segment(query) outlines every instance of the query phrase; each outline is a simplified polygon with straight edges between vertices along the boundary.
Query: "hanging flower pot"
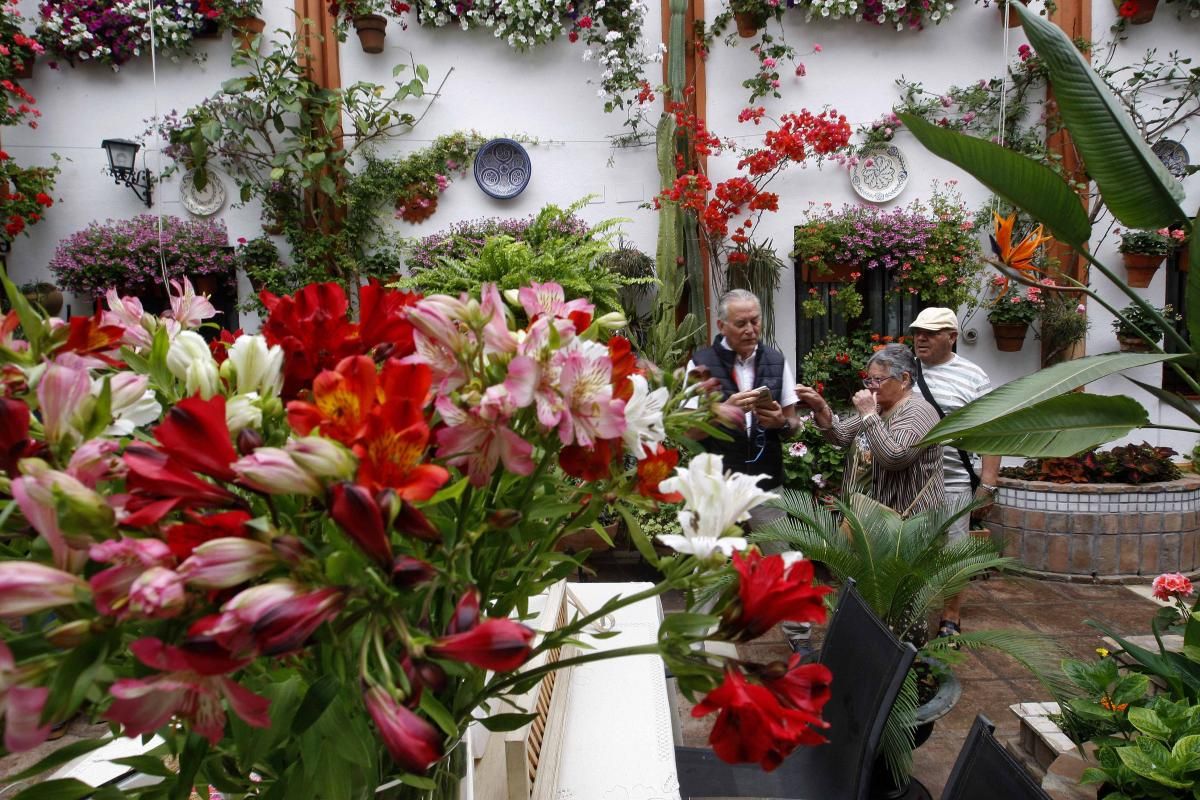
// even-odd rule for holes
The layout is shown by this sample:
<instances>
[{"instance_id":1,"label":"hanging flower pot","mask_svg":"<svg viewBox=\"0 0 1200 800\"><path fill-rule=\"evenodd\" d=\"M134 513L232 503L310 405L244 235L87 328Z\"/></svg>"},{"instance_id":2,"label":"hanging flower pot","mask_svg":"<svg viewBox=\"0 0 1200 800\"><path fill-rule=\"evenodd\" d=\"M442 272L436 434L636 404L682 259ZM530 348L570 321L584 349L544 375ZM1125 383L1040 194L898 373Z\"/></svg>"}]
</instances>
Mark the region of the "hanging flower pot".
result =
<instances>
[{"instance_id":1,"label":"hanging flower pot","mask_svg":"<svg viewBox=\"0 0 1200 800\"><path fill-rule=\"evenodd\" d=\"M1020 27L1020 18L1009 0L1002 0L998 3L998 7L1005 18L1007 27L1012 28ZM1024 5L1028 5L1028 0L1019 0Z\"/></svg>"},{"instance_id":2,"label":"hanging flower pot","mask_svg":"<svg viewBox=\"0 0 1200 800\"><path fill-rule=\"evenodd\" d=\"M1134 5L1133 12L1126 17L1131 24L1145 24L1151 21L1155 15L1159 0L1126 0Z\"/></svg>"},{"instance_id":3,"label":"hanging flower pot","mask_svg":"<svg viewBox=\"0 0 1200 800\"><path fill-rule=\"evenodd\" d=\"M261 34L265 28L265 21L256 17L240 17L233 20L233 29L238 48L243 51L248 51L255 46L255 38Z\"/></svg>"},{"instance_id":4,"label":"hanging flower pot","mask_svg":"<svg viewBox=\"0 0 1200 800\"><path fill-rule=\"evenodd\" d=\"M358 34L363 51L369 54L378 54L383 52L387 21L382 15L374 14L366 14L353 17L353 23Z\"/></svg>"},{"instance_id":5,"label":"hanging flower pot","mask_svg":"<svg viewBox=\"0 0 1200 800\"><path fill-rule=\"evenodd\" d=\"M1003 352L1016 352L1022 349L1028 330L1028 324L1023 322L1013 322L1003 323L993 322L992 326L997 349Z\"/></svg>"},{"instance_id":6,"label":"hanging flower pot","mask_svg":"<svg viewBox=\"0 0 1200 800\"><path fill-rule=\"evenodd\" d=\"M1117 335L1120 351L1125 352L1153 352L1153 346L1136 336Z\"/></svg>"},{"instance_id":7,"label":"hanging flower pot","mask_svg":"<svg viewBox=\"0 0 1200 800\"><path fill-rule=\"evenodd\" d=\"M1124 263L1126 269L1128 286L1135 288L1147 288L1164 259L1165 255L1151 255L1139 253L1128 253L1123 253Z\"/></svg>"},{"instance_id":8,"label":"hanging flower pot","mask_svg":"<svg viewBox=\"0 0 1200 800\"><path fill-rule=\"evenodd\" d=\"M734 18L739 36L743 38L754 38L763 25L764 21L760 15L754 12L734 12Z\"/></svg>"},{"instance_id":9,"label":"hanging flower pot","mask_svg":"<svg viewBox=\"0 0 1200 800\"><path fill-rule=\"evenodd\" d=\"M1177 253L1176 263L1177 269L1180 273L1188 273L1190 269L1190 254L1189 243L1186 243L1180 247Z\"/></svg>"}]
</instances>

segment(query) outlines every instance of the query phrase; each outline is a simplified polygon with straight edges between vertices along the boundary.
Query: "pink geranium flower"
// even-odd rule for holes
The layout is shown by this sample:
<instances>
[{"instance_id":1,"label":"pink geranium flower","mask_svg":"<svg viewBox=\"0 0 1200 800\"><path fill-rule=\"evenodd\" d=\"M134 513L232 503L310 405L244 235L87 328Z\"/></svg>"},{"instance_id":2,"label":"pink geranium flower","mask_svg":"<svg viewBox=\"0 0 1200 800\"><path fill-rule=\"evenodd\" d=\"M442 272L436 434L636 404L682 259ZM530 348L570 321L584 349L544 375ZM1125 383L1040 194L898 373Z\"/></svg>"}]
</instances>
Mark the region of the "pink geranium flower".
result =
<instances>
[{"instance_id":1,"label":"pink geranium flower","mask_svg":"<svg viewBox=\"0 0 1200 800\"><path fill-rule=\"evenodd\" d=\"M1192 581L1180 573L1164 573L1155 578L1152 584L1154 598L1167 602L1173 598L1182 598L1191 596L1194 592Z\"/></svg>"}]
</instances>

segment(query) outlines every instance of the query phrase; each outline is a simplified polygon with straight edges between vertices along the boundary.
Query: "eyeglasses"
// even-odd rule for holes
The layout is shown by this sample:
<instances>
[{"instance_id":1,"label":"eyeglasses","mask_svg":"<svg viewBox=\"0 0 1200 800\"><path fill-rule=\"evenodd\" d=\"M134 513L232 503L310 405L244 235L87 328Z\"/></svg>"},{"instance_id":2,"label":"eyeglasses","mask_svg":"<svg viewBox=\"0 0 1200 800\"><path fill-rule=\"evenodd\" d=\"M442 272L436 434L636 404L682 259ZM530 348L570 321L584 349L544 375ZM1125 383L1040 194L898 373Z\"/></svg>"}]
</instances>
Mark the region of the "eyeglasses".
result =
<instances>
[{"instance_id":1,"label":"eyeglasses","mask_svg":"<svg viewBox=\"0 0 1200 800\"><path fill-rule=\"evenodd\" d=\"M863 379L862 383L865 388L877 388L887 381L896 379L895 376L890 375L882 378L867 378Z\"/></svg>"}]
</instances>

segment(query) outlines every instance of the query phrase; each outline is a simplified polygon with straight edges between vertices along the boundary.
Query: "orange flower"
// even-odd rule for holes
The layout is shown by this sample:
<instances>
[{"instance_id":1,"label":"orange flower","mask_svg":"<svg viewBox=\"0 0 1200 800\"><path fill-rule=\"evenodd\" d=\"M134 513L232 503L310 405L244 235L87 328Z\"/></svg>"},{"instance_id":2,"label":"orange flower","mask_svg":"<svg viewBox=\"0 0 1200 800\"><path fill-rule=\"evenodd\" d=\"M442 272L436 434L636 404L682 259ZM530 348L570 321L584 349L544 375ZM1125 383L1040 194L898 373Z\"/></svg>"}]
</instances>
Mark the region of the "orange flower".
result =
<instances>
[{"instance_id":1,"label":"orange flower","mask_svg":"<svg viewBox=\"0 0 1200 800\"><path fill-rule=\"evenodd\" d=\"M679 459L678 451L667 448L659 444L655 452L637 463L637 489L640 494L660 502L673 503L681 502L684 498L678 493L664 493L659 490L659 483L671 477Z\"/></svg>"},{"instance_id":2,"label":"orange flower","mask_svg":"<svg viewBox=\"0 0 1200 800\"><path fill-rule=\"evenodd\" d=\"M1001 262L1020 271L1028 273L1038 271L1032 261L1041 246L1053 239L1043 234L1043 226L1039 225L1035 230L1025 236L1015 247L1012 243L1012 233L1016 218L1016 213L1003 218L994 212L995 230L991 238L993 250Z\"/></svg>"},{"instance_id":3,"label":"orange flower","mask_svg":"<svg viewBox=\"0 0 1200 800\"><path fill-rule=\"evenodd\" d=\"M367 418L377 403L378 384L376 363L368 356L353 356L341 360L334 371L324 370L313 381L312 396L313 402L293 401L288 403L288 421L299 435L307 435L317 428L322 435L351 447L363 433Z\"/></svg>"},{"instance_id":4,"label":"orange flower","mask_svg":"<svg viewBox=\"0 0 1200 800\"><path fill-rule=\"evenodd\" d=\"M1108 695L1104 695L1100 701L1100 705L1107 710L1122 712L1128 708L1128 703L1115 704Z\"/></svg>"}]
</instances>

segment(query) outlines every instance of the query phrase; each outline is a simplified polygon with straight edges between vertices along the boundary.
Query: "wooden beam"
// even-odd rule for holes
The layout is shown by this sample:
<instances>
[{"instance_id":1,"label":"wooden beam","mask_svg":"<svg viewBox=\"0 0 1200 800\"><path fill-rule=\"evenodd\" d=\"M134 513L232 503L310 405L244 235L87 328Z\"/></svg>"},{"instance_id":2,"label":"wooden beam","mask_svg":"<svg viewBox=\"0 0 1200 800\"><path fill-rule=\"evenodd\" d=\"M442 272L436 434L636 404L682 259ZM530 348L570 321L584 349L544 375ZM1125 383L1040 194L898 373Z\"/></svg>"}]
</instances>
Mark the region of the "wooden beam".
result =
<instances>
[{"instance_id":1,"label":"wooden beam","mask_svg":"<svg viewBox=\"0 0 1200 800\"><path fill-rule=\"evenodd\" d=\"M295 0L295 10L302 29L298 32L301 36L304 49L301 55L313 81L324 88L340 88L340 68L337 37L335 31L335 18L330 13L327 3L323 0ZM303 20L310 20L312 24L304 24Z\"/></svg>"}]
</instances>

